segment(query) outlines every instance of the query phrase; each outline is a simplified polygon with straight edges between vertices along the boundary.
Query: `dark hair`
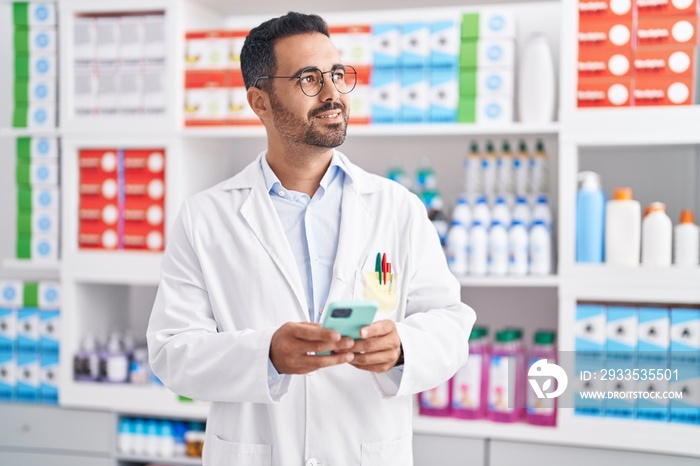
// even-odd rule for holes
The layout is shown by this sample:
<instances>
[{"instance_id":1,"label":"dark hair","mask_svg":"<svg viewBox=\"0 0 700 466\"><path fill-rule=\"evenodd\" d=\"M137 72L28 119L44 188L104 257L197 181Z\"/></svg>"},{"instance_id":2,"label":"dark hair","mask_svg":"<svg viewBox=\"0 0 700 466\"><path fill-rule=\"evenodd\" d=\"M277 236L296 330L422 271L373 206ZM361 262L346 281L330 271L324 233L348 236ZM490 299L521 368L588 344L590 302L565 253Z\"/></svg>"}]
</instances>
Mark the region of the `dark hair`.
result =
<instances>
[{"instance_id":1,"label":"dark hair","mask_svg":"<svg viewBox=\"0 0 700 466\"><path fill-rule=\"evenodd\" d=\"M320 16L304 14L295 12L290 12L283 16L266 21L251 30L244 42L240 57L242 73L246 89L250 87L258 76L271 75L275 73L277 64L274 52L274 45L277 40L294 35L317 32L329 36L327 23ZM267 86L267 79L260 81L259 87Z\"/></svg>"}]
</instances>

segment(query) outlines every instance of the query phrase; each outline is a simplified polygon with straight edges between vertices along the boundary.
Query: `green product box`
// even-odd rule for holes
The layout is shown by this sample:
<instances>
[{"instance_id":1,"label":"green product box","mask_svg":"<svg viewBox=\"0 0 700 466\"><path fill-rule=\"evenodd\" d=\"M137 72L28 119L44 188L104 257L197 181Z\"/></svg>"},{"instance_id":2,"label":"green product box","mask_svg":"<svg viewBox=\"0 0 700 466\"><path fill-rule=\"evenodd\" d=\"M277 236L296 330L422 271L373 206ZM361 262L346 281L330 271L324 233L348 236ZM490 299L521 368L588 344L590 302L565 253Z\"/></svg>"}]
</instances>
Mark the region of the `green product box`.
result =
<instances>
[{"instance_id":1,"label":"green product box","mask_svg":"<svg viewBox=\"0 0 700 466\"><path fill-rule=\"evenodd\" d=\"M14 101L17 106L22 105L27 105L29 102L29 96L30 92L28 79L20 77L18 78L16 77L14 84Z\"/></svg>"},{"instance_id":2,"label":"green product box","mask_svg":"<svg viewBox=\"0 0 700 466\"><path fill-rule=\"evenodd\" d=\"M14 62L15 72L15 79L24 78L28 79L30 75L30 64L31 60L28 51L23 53L16 53Z\"/></svg>"},{"instance_id":3,"label":"green product box","mask_svg":"<svg viewBox=\"0 0 700 466\"><path fill-rule=\"evenodd\" d=\"M27 26L29 23L29 6L28 2L18 2L13 4L13 21L14 25L20 25Z\"/></svg>"},{"instance_id":4,"label":"green product box","mask_svg":"<svg viewBox=\"0 0 700 466\"><path fill-rule=\"evenodd\" d=\"M37 282L24 282L24 307L38 307L39 303L39 287Z\"/></svg>"},{"instance_id":5,"label":"green product box","mask_svg":"<svg viewBox=\"0 0 700 466\"><path fill-rule=\"evenodd\" d=\"M461 123L476 123L476 98L471 96L468 97L461 97L459 101L457 122Z\"/></svg>"},{"instance_id":6,"label":"green product box","mask_svg":"<svg viewBox=\"0 0 700 466\"><path fill-rule=\"evenodd\" d=\"M460 53L460 67L464 69L474 69L478 68L478 55L477 40L463 40L461 44Z\"/></svg>"},{"instance_id":7,"label":"green product box","mask_svg":"<svg viewBox=\"0 0 700 466\"><path fill-rule=\"evenodd\" d=\"M27 137L19 137L16 141L16 153L19 163L29 163L29 159L31 158L32 143L31 138Z\"/></svg>"},{"instance_id":8,"label":"green product box","mask_svg":"<svg viewBox=\"0 0 700 466\"><path fill-rule=\"evenodd\" d=\"M30 50L29 46L30 40L30 32L27 28L19 27L14 30L14 48L16 52L28 53Z\"/></svg>"},{"instance_id":9,"label":"green product box","mask_svg":"<svg viewBox=\"0 0 700 466\"><path fill-rule=\"evenodd\" d=\"M477 69L461 69L459 79L459 90L460 96L477 96Z\"/></svg>"},{"instance_id":10,"label":"green product box","mask_svg":"<svg viewBox=\"0 0 700 466\"><path fill-rule=\"evenodd\" d=\"M26 105L16 105L13 114L13 128L26 128L28 119L29 109Z\"/></svg>"},{"instance_id":11,"label":"green product box","mask_svg":"<svg viewBox=\"0 0 700 466\"><path fill-rule=\"evenodd\" d=\"M28 236L18 236L17 238L16 251L18 259L31 259L32 241L31 236L27 237Z\"/></svg>"},{"instance_id":12,"label":"green product box","mask_svg":"<svg viewBox=\"0 0 700 466\"><path fill-rule=\"evenodd\" d=\"M33 193L30 185L24 185L22 186L18 186L17 193L18 207L18 211L24 213L31 214L33 209L32 201L33 199Z\"/></svg>"},{"instance_id":13,"label":"green product box","mask_svg":"<svg viewBox=\"0 0 700 466\"><path fill-rule=\"evenodd\" d=\"M473 39L475 40L479 38L479 13L465 13L462 18L461 33L462 39Z\"/></svg>"},{"instance_id":14,"label":"green product box","mask_svg":"<svg viewBox=\"0 0 700 466\"><path fill-rule=\"evenodd\" d=\"M56 6L54 2L17 2L13 4L13 21L15 26L31 26L56 25Z\"/></svg>"},{"instance_id":15,"label":"green product box","mask_svg":"<svg viewBox=\"0 0 700 466\"><path fill-rule=\"evenodd\" d=\"M32 236L32 217L31 212L28 214L23 212L19 212L17 216L17 233L18 237L21 236Z\"/></svg>"}]
</instances>

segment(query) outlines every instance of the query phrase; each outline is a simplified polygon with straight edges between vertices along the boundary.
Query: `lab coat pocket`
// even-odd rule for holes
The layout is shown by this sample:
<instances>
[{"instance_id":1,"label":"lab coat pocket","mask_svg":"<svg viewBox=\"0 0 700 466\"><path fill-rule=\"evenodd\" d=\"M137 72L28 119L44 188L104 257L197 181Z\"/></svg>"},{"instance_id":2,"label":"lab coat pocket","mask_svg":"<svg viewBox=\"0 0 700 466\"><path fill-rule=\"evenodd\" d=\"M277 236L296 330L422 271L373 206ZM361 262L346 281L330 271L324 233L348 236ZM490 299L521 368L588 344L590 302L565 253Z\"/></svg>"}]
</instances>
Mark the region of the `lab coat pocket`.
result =
<instances>
[{"instance_id":1,"label":"lab coat pocket","mask_svg":"<svg viewBox=\"0 0 700 466\"><path fill-rule=\"evenodd\" d=\"M398 294L399 275L390 273L386 273L386 283L380 283L378 273L374 271L359 271L356 283L355 299L372 300L377 301L379 305L377 314L375 320L393 319L398 308Z\"/></svg>"},{"instance_id":2,"label":"lab coat pocket","mask_svg":"<svg viewBox=\"0 0 700 466\"><path fill-rule=\"evenodd\" d=\"M239 464L249 466L271 466L272 462L271 455L271 446L263 444L245 444L232 442L224 440L217 436L213 436L212 457L212 464L217 465L237 465Z\"/></svg>"},{"instance_id":3,"label":"lab coat pocket","mask_svg":"<svg viewBox=\"0 0 700 466\"><path fill-rule=\"evenodd\" d=\"M362 453L361 466L403 466L412 464L412 433L395 441L383 443L362 443Z\"/></svg>"}]
</instances>

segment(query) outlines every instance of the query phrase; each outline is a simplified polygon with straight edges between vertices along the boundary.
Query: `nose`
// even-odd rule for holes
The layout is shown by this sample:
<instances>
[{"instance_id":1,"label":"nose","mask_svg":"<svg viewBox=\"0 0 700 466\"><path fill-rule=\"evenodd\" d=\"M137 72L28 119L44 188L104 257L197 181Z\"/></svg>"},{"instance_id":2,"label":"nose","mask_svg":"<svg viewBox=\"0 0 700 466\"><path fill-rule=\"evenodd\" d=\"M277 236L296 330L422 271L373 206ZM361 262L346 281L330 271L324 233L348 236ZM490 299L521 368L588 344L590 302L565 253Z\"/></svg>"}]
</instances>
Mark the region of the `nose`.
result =
<instances>
[{"instance_id":1,"label":"nose","mask_svg":"<svg viewBox=\"0 0 700 466\"><path fill-rule=\"evenodd\" d=\"M331 101L339 101L340 94L332 80L331 72L329 71L327 76L324 74L323 81L323 86L318 96L322 102Z\"/></svg>"}]
</instances>

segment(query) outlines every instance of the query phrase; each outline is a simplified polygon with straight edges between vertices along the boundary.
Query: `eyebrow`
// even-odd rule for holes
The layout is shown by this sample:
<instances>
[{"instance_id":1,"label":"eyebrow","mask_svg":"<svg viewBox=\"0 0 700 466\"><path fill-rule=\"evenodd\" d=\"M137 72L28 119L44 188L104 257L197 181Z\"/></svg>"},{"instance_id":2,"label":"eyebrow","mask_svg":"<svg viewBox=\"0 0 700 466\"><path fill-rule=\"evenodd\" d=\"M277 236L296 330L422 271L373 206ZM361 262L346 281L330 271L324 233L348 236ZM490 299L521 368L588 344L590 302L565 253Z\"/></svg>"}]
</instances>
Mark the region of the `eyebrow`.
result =
<instances>
[{"instance_id":1,"label":"eyebrow","mask_svg":"<svg viewBox=\"0 0 700 466\"><path fill-rule=\"evenodd\" d=\"M302 71L312 68L321 69L316 66L305 66L300 68L291 75L293 77L289 79L298 78ZM331 70L341 67L344 69L345 65L338 63L332 65Z\"/></svg>"}]
</instances>

